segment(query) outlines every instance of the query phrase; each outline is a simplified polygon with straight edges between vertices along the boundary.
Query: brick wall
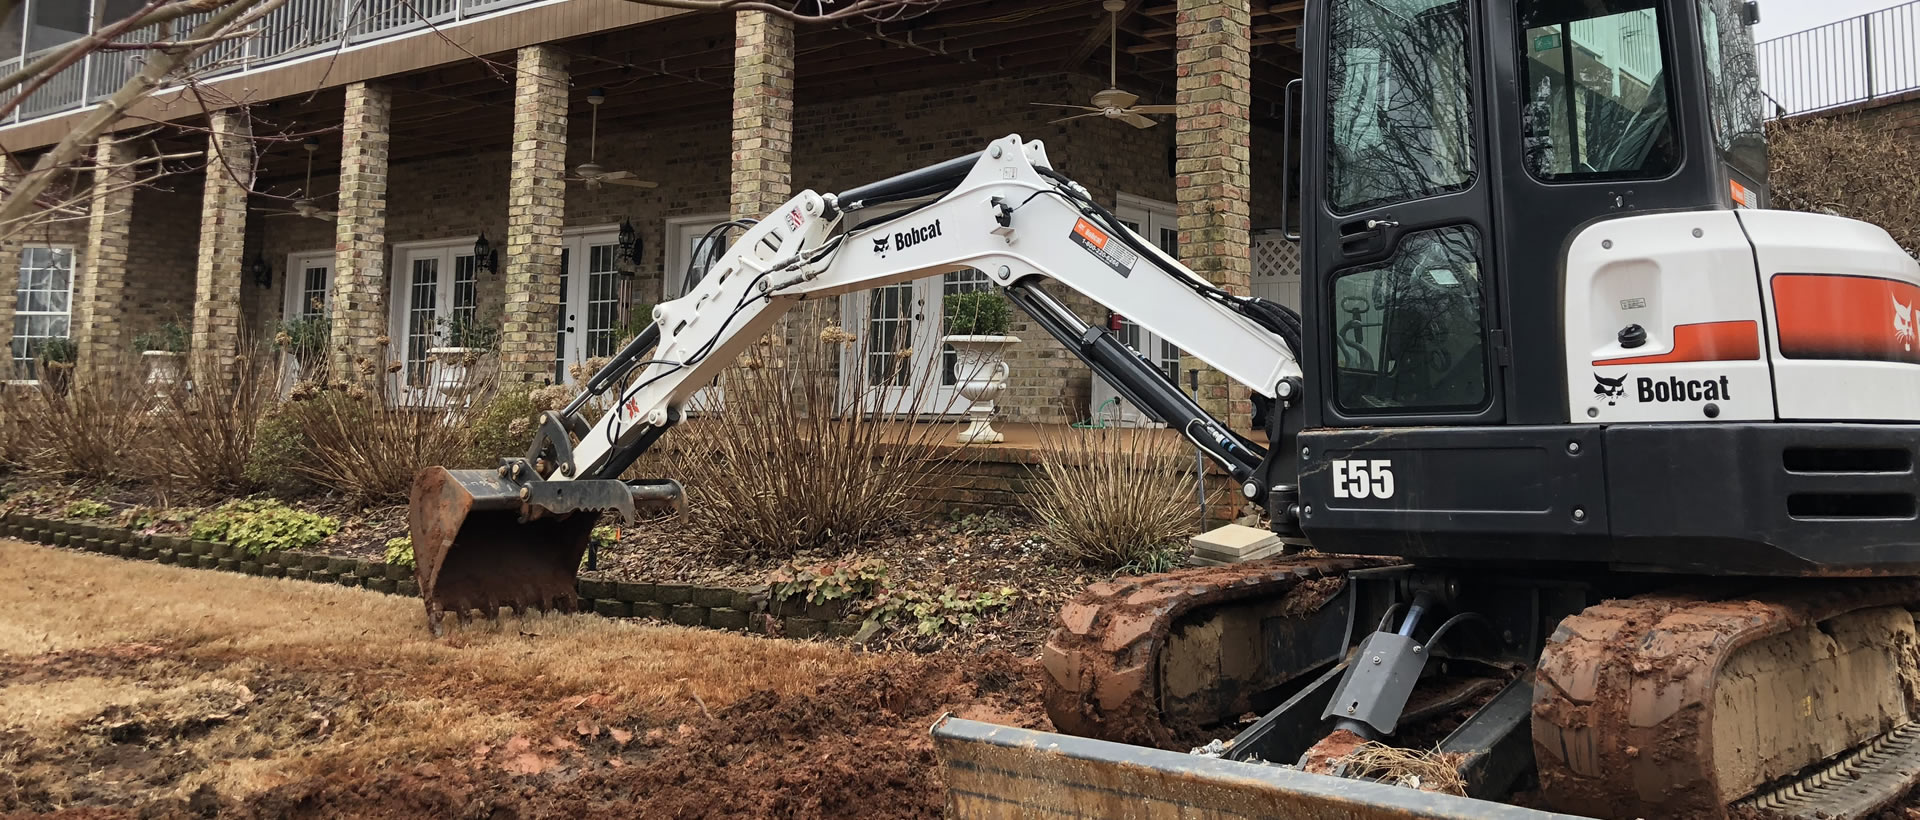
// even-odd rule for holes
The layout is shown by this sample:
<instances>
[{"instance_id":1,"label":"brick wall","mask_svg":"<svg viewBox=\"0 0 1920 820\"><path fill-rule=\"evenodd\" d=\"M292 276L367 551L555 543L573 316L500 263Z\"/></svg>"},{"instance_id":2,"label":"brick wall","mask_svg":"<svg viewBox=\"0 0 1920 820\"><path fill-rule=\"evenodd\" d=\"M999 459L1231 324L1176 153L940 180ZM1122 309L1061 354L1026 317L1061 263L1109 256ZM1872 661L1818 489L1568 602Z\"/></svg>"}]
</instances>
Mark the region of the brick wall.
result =
<instances>
[{"instance_id":1,"label":"brick wall","mask_svg":"<svg viewBox=\"0 0 1920 820\"><path fill-rule=\"evenodd\" d=\"M1059 111L1029 104L1085 100L1105 84L1093 78L1058 73L818 104L799 98L795 113L794 186L825 191L839 190L975 151L988 141L1010 133L1044 140L1057 167L1087 186L1100 201L1111 204L1119 192L1171 203L1174 194L1169 168L1172 122L1145 131L1098 118L1050 126ZM602 122L597 161L661 184L656 188L566 186L565 225L569 228L611 226L630 218L645 241L638 263L636 301L654 303L662 291L666 219L729 211L730 121L725 114L641 131ZM392 164L384 238L391 243L473 236L484 229L504 257L509 157L504 144L497 153L453 155ZM999 401L1002 417L1018 422L1063 423L1086 418L1092 373L1017 312L1011 333L1024 339L1010 354L1014 382ZM287 253L333 247L331 225L313 220L277 218L266 223L259 241L277 270L275 287L259 296L258 326L278 321L286 280L283 270ZM500 304L505 274L481 277L479 291L483 315ZM572 126L568 133L568 167L588 161L588 128ZM1105 315L1089 301L1061 291L1067 302L1092 322ZM313 182L316 190L333 190L334 179L322 176Z\"/></svg>"},{"instance_id":2,"label":"brick wall","mask_svg":"<svg viewBox=\"0 0 1920 820\"><path fill-rule=\"evenodd\" d=\"M128 248L128 338L148 332L169 321L191 327L201 196L196 176L173 177L137 190L133 199L131 242Z\"/></svg>"}]
</instances>

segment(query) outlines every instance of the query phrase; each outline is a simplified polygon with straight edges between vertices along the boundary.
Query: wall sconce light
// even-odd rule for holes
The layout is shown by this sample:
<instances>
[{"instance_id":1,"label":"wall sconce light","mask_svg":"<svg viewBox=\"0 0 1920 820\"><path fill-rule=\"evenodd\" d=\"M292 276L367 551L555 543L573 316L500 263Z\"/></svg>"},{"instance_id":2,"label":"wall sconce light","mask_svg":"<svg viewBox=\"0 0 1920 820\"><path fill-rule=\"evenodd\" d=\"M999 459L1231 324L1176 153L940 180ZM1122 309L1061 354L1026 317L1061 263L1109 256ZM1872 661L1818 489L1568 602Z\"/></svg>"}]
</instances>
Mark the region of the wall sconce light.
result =
<instances>
[{"instance_id":1,"label":"wall sconce light","mask_svg":"<svg viewBox=\"0 0 1920 820\"><path fill-rule=\"evenodd\" d=\"M486 235L483 231L474 243L473 250L476 273L492 275L498 271L498 251L493 249Z\"/></svg>"},{"instance_id":2,"label":"wall sconce light","mask_svg":"<svg viewBox=\"0 0 1920 820\"><path fill-rule=\"evenodd\" d=\"M264 289L273 287L273 273L271 265L264 256L264 252L257 252L252 260L248 264L247 268L255 284Z\"/></svg>"},{"instance_id":3,"label":"wall sconce light","mask_svg":"<svg viewBox=\"0 0 1920 820\"><path fill-rule=\"evenodd\" d=\"M616 269L622 276L631 277L637 272L638 260L643 248L643 243L634 227L629 220L623 219L617 238Z\"/></svg>"}]
</instances>

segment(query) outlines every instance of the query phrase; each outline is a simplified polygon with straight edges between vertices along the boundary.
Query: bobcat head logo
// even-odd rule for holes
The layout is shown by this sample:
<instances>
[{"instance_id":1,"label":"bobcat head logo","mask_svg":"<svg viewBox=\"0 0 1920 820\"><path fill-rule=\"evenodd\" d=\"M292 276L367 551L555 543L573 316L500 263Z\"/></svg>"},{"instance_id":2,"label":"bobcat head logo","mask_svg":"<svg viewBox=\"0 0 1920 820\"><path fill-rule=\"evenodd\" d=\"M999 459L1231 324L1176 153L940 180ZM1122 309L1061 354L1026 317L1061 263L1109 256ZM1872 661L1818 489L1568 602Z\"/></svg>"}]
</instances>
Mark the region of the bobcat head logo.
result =
<instances>
[{"instance_id":1,"label":"bobcat head logo","mask_svg":"<svg viewBox=\"0 0 1920 820\"><path fill-rule=\"evenodd\" d=\"M1902 305L1896 297L1892 297L1893 317L1893 327L1895 340L1903 345L1904 350L1911 351L1915 340L1914 323L1914 312L1911 305Z\"/></svg>"},{"instance_id":2,"label":"bobcat head logo","mask_svg":"<svg viewBox=\"0 0 1920 820\"><path fill-rule=\"evenodd\" d=\"M1595 373L1596 384L1594 391L1595 397L1606 398L1608 406L1614 406L1619 398L1625 395L1625 389L1624 384L1628 377L1625 373L1617 378L1609 379Z\"/></svg>"},{"instance_id":3,"label":"bobcat head logo","mask_svg":"<svg viewBox=\"0 0 1920 820\"><path fill-rule=\"evenodd\" d=\"M889 249L891 241L891 237L887 236L883 236L872 239L873 252L878 255L885 258Z\"/></svg>"}]
</instances>

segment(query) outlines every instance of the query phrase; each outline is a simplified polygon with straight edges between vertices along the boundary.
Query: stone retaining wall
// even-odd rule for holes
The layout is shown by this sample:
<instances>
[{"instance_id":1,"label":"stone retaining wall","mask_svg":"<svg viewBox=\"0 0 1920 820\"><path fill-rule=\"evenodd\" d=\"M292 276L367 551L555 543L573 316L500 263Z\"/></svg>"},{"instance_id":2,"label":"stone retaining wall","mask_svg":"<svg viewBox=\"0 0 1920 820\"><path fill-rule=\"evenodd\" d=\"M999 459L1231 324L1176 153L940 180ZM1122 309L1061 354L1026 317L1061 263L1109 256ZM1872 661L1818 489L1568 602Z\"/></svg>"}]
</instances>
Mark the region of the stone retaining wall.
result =
<instances>
[{"instance_id":1,"label":"stone retaining wall","mask_svg":"<svg viewBox=\"0 0 1920 820\"><path fill-rule=\"evenodd\" d=\"M183 536L151 535L87 521L45 519L13 512L0 519L0 537L171 565L365 588L388 594L417 596L420 590L411 568L381 562L299 551L270 551L255 556L227 543L194 540ZM578 581L579 610L617 618L640 618L683 625L801 639L819 637L850 638L858 632L862 621L848 618L843 602L812 606L802 599L773 602L766 586L738 589L683 584L618 581L587 573Z\"/></svg>"}]
</instances>

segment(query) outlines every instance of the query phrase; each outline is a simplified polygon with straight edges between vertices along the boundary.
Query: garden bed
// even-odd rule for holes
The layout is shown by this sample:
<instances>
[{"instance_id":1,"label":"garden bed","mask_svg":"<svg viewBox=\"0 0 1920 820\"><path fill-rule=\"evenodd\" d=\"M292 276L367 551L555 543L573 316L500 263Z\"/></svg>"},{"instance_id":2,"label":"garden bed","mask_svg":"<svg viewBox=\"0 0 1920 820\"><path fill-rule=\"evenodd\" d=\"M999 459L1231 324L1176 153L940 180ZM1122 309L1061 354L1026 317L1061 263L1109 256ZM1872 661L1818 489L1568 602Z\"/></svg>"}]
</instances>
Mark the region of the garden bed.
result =
<instances>
[{"instance_id":1,"label":"garden bed","mask_svg":"<svg viewBox=\"0 0 1920 820\"><path fill-rule=\"evenodd\" d=\"M1004 649L1025 657L1044 640L1061 605L1106 574L1053 557L1030 525L1001 513L930 519L897 527L862 546L837 555L803 554L790 560L720 556L677 536L671 518L620 529L617 541L597 551L595 568L581 573L581 607L608 617L641 617L681 624L798 638L858 639L869 645L932 651L945 648ZM23 540L188 566L360 586L401 595L418 594L410 568L385 563L385 543L406 533L404 506L353 507L337 499L314 497L285 502L294 509L336 519L338 529L310 547L251 555L225 544L189 538L192 517L221 503L222 499L169 497L141 485L48 484L15 476L0 485L0 508ZM892 596L868 586L842 594L792 590L783 597L779 583L851 567L864 575L881 575ZM894 620L863 629L873 609L888 601L921 606L922 614L888 612ZM976 606L979 596L989 596L992 606Z\"/></svg>"}]
</instances>

